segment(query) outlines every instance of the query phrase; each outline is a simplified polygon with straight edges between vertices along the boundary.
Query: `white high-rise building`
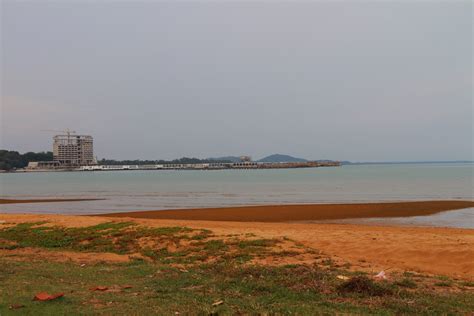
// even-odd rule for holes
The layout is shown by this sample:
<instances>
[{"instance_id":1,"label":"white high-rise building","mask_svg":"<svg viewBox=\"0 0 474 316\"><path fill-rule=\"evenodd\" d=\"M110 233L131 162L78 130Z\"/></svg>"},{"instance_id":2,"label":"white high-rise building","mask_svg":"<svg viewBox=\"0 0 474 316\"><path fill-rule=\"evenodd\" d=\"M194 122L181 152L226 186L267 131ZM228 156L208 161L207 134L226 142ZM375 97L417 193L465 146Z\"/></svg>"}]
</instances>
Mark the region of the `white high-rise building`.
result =
<instances>
[{"instance_id":1,"label":"white high-rise building","mask_svg":"<svg viewBox=\"0 0 474 316\"><path fill-rule=\"evenodd\" d=\"M73 135L69 134L63 135L57 135L53 137L54 142L53 145L53 153L54 161L58 161L60 165L73 166L93 165L95 162L93 151L93 140L92 136L84 135Z\"/></svg>"}]
</instances>

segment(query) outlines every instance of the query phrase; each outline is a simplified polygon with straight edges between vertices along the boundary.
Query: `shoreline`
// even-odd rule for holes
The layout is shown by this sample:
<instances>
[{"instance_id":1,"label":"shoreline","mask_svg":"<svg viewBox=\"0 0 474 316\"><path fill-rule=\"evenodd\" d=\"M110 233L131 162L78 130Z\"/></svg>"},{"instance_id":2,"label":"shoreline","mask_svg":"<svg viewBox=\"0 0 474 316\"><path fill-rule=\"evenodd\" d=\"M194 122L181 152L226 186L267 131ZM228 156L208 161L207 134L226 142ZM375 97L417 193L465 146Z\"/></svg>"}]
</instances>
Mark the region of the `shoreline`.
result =
<instances>
[{"instance_id":1,"label":"shoreline","mask_svg":"<svg viewBox=\"0 0 474 316\"><path fill-rule=\"evenodd\" d=\"M245 222L285 222L354 219L369 218L384 218L403 217L424 216L431 215L446 211L462 209L474 207L474 201L442 200L444 201L389 202L361 203L326 204L269 205L210 208L201 208L166 210L135 211L115 213L96 214L88 216L138 218L149 219L156 219L218 221Z\"/></svg>"}]
</instances>

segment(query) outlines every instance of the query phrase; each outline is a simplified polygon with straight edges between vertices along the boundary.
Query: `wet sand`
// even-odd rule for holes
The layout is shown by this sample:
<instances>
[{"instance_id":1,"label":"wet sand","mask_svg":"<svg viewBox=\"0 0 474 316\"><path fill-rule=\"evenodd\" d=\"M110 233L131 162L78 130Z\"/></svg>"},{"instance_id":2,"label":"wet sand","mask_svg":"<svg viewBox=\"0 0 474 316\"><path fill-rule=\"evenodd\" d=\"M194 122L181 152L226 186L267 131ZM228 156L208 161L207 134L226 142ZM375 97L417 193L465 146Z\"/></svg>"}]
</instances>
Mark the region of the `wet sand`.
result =
<instances>
[{"instance_id":1,"label":"wet sand","mask_svg":"<svg viewBox=\"0 0 474 316\"><path fill-rule=\"evenodd\" d=\"M0 204L13 204L34 203L40 203L61 202L72 202L87 201L91 201L104 200L95 198L94 199L88 198L84 198L64 199L60 199L54 198L52 199L0 199Z\"/></svg>"},{"instance_id":2,"label":"wet sand","mask_svg":"<svg viewBox=\"0 0 474 316\"><path fill-rule=\"evenodd\" d=\"M396 217L404 217L430 215L445 211L474 207L474 201L418 201L413 202L371 203L337 204L284 205L256 206L213 208L190 209L147 211L126 212L122 213L101 214L97 216L160 219L196 220L215 221L252 222L287 222L304 221L327 220L348 219L353 218Z\"/></svg>"},{"instance_id":3,"label":"wet sand","mask_svg":"<svg viewBox=\"0 0 474 316\"><path fill-rule=\"evenodd\" d=\"M419 227L396 227L372 226L345 224L268 223L203 221L104 217L94 216L37 215L0 214L0 221L5 221L0 227L7 226L15 223L47 221L57 225L72 227L96 225L100 223L111 221L132 221L140 224L154 227L173 226L186 226L192 228L203 228L212 230L216 236L224 236L232 234L246 234L250 233L262 238L276 238L287 237L304 245L321 251L338 262L347 262L351 263L351 269L369 271L374 274L382 270L394 271L392 270L411 271L427 274L443 275L470 280L474 280L474 230L466 229Z\"/></svg>"}]
</instances>

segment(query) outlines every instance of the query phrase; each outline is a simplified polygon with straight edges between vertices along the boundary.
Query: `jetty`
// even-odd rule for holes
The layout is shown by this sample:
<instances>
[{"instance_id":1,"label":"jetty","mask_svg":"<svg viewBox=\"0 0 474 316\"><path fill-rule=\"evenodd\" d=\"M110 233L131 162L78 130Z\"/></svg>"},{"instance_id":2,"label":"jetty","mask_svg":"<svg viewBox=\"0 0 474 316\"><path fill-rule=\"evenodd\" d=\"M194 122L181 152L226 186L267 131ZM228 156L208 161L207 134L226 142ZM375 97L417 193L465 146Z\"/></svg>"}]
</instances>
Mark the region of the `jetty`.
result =
<instances>
[{"instance_id":1,"label":"jetty","mask_svg":"<svg viewBox=\"0 0 474 316\"><path fill-rule=\"evenodd\" d=\"M341 165L341 163L337 161L317 162L319 161L297 162L260 162L244 161L242 162L234 162L224 163L220 162L212 163L182 164L158 164L136 165L92 165L82 166L72 169L74 171L108 171L131 170L212 170L235 169L278 169L301 168L332 167L336 167Z\"/></svg>"}]
</instances>

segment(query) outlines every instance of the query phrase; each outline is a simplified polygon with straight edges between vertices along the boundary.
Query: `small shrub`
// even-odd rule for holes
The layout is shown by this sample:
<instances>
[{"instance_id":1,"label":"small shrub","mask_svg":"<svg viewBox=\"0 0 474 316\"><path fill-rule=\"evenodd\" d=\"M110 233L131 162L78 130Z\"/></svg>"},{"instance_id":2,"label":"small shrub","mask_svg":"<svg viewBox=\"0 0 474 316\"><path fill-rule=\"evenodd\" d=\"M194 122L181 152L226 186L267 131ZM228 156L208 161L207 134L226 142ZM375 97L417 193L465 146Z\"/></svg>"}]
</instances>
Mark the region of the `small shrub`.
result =
<instances>
[{"instance_id":1,"label":"small shrub","mask_svg":"<svg viewBox=\"0 0 474 316\"><path fill-rule=\"evenodd\" d=\"M393 294L393 291L387 287L377 283L365 276L356 276L338 286L337 289L339 293L349 294L354 293L366 295L371 296L381 296Z\"/></svg>"}]
</instances>

